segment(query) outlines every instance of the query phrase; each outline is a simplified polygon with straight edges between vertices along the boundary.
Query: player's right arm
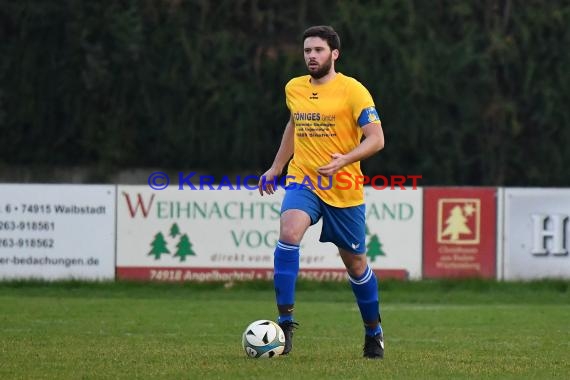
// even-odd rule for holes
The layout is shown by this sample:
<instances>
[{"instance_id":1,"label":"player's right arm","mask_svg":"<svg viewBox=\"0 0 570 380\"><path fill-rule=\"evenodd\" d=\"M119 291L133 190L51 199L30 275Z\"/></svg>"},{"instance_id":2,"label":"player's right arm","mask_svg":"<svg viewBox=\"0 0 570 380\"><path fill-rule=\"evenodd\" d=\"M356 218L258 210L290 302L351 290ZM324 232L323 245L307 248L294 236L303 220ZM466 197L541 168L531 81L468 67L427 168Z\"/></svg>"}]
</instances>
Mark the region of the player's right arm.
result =
<instances>
[{"instance_id":1,"label":"player's right arm","mask_svg":"<svg viewBox=\"0 0 570 380\"><path fill-rule=\"evenodd\" d=\"M282 138L281 143L272 165L261 177L258 184L259 193L263 196L264 192L268 194L272 194L275 192L276 188L275 184L277 183L278 176L282 173L285 166L293 155L294 151L294 123L291 115L289 120L286 125Z\"/></svg>"}]
</instances>

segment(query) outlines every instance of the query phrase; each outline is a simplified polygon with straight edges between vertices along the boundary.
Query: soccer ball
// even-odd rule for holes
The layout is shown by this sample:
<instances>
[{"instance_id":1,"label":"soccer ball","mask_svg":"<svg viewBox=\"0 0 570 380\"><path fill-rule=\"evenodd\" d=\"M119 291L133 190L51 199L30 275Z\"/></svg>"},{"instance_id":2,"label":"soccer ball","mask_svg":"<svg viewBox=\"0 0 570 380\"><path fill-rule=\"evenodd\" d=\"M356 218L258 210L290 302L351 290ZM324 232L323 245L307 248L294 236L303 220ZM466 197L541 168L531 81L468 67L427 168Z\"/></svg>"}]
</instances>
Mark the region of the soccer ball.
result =
<instances>
[{"instance_id":1,"label":"soccer ball","mask_svg":"<svg viewBox=\"0 0 570 380\"><path fill-rule=\"evenodd\" d=\"M245 330L242 337L242 345L247 355L252 358L270 358L279 355L283 352L285 343L285 337L284 333L277 323L269 320L258 320L251 323Z\"/></svg>"}]
</instances>

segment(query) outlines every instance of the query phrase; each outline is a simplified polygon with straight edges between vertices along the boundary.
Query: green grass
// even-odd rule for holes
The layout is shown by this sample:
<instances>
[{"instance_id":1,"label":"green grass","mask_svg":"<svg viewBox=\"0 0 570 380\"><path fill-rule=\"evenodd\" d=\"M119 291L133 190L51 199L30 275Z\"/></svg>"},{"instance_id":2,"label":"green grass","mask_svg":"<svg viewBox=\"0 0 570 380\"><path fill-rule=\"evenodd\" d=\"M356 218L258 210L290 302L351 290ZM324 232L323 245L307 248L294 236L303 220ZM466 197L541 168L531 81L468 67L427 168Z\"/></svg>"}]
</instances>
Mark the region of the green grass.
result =
<instances>
[{"instance_id":1,"label":"green grass","mask_svg":"<svg viewBox=\"0 0 570 380\"><path fill-rule=\"evenodd\" d=\"M241 347L241 333L252 320L276 317L271 283L203 284L84 283L80 282L0 282L0 379L253 379L288 378L292 379L453 378L568 378L570 371L570 281L548 281L524 283L505 283L471 280L460 281L382 282L381 291L387 357L382 362L361 359L362 331L359 316L348 284L301 282L298 287L296 316L301 325L295 336L294 352L289 356L270 359L247 359Z\"/></svg>"}]
</instances>

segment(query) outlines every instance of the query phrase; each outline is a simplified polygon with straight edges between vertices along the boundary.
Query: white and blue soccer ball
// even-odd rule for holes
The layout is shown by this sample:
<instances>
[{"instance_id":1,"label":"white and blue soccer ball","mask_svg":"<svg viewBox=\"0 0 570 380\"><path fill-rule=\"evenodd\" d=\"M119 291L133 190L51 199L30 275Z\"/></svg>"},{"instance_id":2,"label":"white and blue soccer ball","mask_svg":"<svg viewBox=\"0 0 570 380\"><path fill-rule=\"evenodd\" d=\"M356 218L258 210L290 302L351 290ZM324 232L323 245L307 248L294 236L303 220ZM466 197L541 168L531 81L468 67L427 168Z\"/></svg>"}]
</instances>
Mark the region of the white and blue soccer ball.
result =
<instances>
[{"instance_id":1,"label":"white and blue soccer ball","mask_svg":"<svg viewBox=\"0 0 570 380\"><path fill-rule=\"evenodd\" d=\"M283 352L285 343L285 337L284 333L277 323L269 320L257 320L248 325L243 334L242 339L242 345L247 355L252 358L269 358L280 355Z\"/></svg>"}]
</instances>

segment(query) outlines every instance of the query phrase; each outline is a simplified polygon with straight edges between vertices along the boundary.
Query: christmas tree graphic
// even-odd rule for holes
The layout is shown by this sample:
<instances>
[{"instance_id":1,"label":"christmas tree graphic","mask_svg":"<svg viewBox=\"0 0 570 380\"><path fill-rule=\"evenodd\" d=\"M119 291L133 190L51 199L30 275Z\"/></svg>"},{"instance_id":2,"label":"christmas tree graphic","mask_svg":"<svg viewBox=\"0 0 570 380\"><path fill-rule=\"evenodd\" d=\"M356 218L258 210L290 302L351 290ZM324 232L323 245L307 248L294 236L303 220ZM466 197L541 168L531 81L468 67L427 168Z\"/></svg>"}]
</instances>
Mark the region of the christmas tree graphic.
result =
<instances>
[{"instance_id":1,"label":"christmas tree graphic","mask_svg":"<svg viewBox=\"0 0 570 380\"><path fill-rule=\"evenodd\" d=\"M169 237L170 235L173 239L174 238L180 234L180 230L178 225L175 223L171 226Z\"/></svg>"},{"instance_id":2,"label":"christmas tree graphic","mask_svg":"<svg viewBox=\"0 0 570 380\"><path fill-rule=\"evenodd\" d=\"M187 234L182 234L182 233L177 223L173 223L169 230L168 237L168 241L162 232L159 232L155 235L153 240L150 244L152 248L148 255L150 256L154 256L155 260L161 259L162 255L171 253L167 246L170 244L175 244L176 250L173 256L179 258L180 262L186 261L186 256L196 256L196 254L192 248L193 246ZM176 244L174 240L177 236L181 236Z\"/></svg>"},{"instance_id":3,"label":"christmas tree graphic","mask_svg":"<svg viewBox=\"0 0 570 380\"><path fill-rule=\"evenodd\" d=\"M179 243L177 245L177 250L174 256L179 257L181 262L186 260L186 256L194 256L196 255L194 251L192 249L192 244L189 239L187 235L188 234L183 234L180 239Z\"/></svg>"},{"instance_id":4,"label":"christmas tree graphic","mask_svg":"<svg viewBox=\"0 0 570 380\"><path fill-rule=\"evenodd\" d=\"M167 243L162 233L158 232L155 236L153 241L151 242L151 246L152 248L148 255L154 255L155 259L155 260L159 260L162 254L169 254L170 252L167 247Z\"/></svg>"},{"instance_id":5,"label":"christmas tree graphic","mask_svg":"<svg viewBox=\"0 0 570 380\"><path fill-rule=\"evenodd\" d=\"M460 206L456 206L451 209L450 216L446 219L445 223L446 227L441 236L450 236L449 240L454 241L459 240L461 234L470 234L472 233L467 224L467 217L463 214L463 210Z\"/></svg>"},{"instance_id":6,"label":"christmas tree graphic","mask_svg":"<svg viewBox=\"0 0 570 380\"><path fill-rule=\"evenodd\" d=\"M368 244L366 245L367 251L366 255L369 257L371 262L374 262L377 256L386 256L385 252L382 249L382 244L377 234L371 234L368 225L365 225L365 232L367 236L371 235Z\"/></svg>"},{"instance_id":7,"label":"christmas tree graphic","mask_svg":"<svg viewBox=\"0 0 570 380\"><path fill-rule=\"evenodd\" d=\"M377 256L386 256L385 252L382 249L382 244L379 239L378 235L374 234L375 235L372 235L368 244L367 245L367 256L370 257L370 262L374 262Z\"/></svg>"}]
</instances>

